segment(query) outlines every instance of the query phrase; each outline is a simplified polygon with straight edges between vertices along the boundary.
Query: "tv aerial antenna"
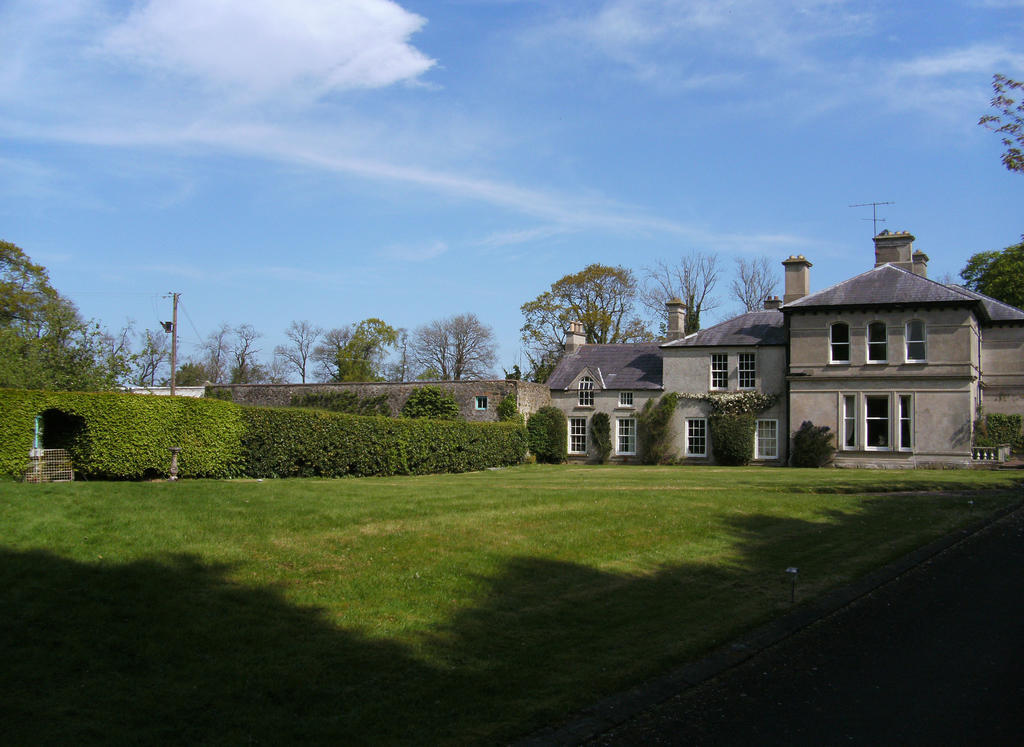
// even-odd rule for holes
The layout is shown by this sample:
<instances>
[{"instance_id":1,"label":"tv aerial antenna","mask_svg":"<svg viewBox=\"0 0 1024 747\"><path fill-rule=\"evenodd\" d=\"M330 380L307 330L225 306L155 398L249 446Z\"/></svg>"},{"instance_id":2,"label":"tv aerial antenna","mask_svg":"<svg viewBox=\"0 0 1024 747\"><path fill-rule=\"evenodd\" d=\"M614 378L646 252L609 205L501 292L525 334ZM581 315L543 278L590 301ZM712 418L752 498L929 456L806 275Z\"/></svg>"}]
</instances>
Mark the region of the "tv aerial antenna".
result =
<instances>
[{"instance_id":1,"label":"tv aerial antenna","mask_svg":"<svg viewBox=\"0 0 1024 747\"><path fill-rule=\"evenodd\" d=\"M850 208L864 207L871 206L873 214L871 219L865 218L861 220L871 220L873 223L873 236L878 236L878 230L877 226L879 222L886 223L886 218L879 218L877 215L877 207L883 205L892 205L896 203L889 201L881 201L879 202L872 202L849 205Z\"/></svg>"}]
</instances>

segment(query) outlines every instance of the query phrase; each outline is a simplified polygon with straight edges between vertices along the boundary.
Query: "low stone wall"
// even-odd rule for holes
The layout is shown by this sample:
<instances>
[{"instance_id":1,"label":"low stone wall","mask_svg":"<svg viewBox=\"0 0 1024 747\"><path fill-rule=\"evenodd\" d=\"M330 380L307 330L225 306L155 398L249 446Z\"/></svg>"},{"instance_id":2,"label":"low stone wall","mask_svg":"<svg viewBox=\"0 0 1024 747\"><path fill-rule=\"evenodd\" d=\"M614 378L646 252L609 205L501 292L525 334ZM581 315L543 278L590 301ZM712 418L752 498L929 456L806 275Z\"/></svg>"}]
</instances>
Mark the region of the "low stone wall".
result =
<instances>
[{"instance_id":1,"label":"low stone wall","mask_svg":"<svg viewBox=\"0 0 1024 747\"><path fill-rule=\"evenodd\" d=\"M208 385L209 392L229 392L231 401L245 405L282 407L290 405L293 397L314 393L351 391L361 398L374 398L386 394L392 414L397 415L413 390L426 385L436 386L453 394L464 420L483 422L498 421L497 408L502 399L510 393L516 394L519 412L528 415L550 403L550 391L546 385L514 380L476 380L470 381L412 382L359 382L347 383ZM478 409L477 397L486 397L486 409Z\"/></svg>"}]
</instances>

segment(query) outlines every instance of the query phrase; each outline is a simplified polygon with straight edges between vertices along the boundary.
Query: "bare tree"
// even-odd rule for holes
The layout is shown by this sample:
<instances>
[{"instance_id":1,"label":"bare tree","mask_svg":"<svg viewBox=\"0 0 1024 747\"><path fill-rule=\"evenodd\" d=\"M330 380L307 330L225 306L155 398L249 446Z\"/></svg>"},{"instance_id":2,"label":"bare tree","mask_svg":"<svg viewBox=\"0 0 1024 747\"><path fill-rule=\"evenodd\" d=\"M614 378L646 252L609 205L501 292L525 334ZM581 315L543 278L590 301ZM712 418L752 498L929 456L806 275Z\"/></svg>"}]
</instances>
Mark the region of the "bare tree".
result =
<instances>
[{"instance_id":1,"label":"bare tree","mask_svg":"<svg viewBox=\"0 0 1024 747\"><path fill-rule=\"evenodd\" d=\"M133 376L134 383L143 386L155 386L157 373L169 358L169 346L166 333L161 330L147 330L139 335L139 340L142 345L140 352L135 356Z\"/></svg>"},{"instance_id":2,"label":"bare tree","mask_svg":"<svg viewBox=\"0 0 1024 747\"><path fill-rule=\"evenodd\" d=\"M252 383L261 379L263 373L256 357L261 350L255 347L255 341L263 335L250 324L244 323L234 328L234 341L230 350L233 361L231 373L231 383Z\"/></svg>"},{"instance_id":3,"label":"bare tree","mask_svg":"<svg viewBox=\"0 0 1024 747\"><path fill-rule=\"evenodd\" d=\"M274 350L275 359L280 359L285 363L286 367L292 369L298 373L302 383L306 383L307 369L317 341L324 332L322 328L315 326L307 320L292 321L285 332L285 336L290 340L290 344L277 346Z\"/></svg>"},{"instance_id":4,"label":"bare tree","mask_svg":"<svg viewBox=\"0 0 1024 747\"><path fill-rule=\"evenodd\" d=\"M350 325L339 328L333 328L324 333L319 344L315 346L311 355L311 360L317 365L313 375L319 381L336 381L340 380L339 360L343 355L352 335L352 329Z\"/></svg>"},{"instance_id":5,"label":"bare tree","mask_svg":"<svg viewBox=\"0 0 1024 747\"><path fill-rule=\"evenodd\" d=\"M231 353L231 339L232 331L230 325L224 321L220 326L210 334L202 344L203 352L203 365L206 370L208 380L214 383L220 383L224 382L229 372L229 357Z\"/></svg>"},{"instance_id":6,"label":"bare tree","mask_svg":"<svg viewBox=\"0 0 1024 747\"><path fill-rule=\"evenodd\" d=\"M482 323L475 314L466 313L435 321L420 327L415 331L411 349L411 358L422 370L434 369L442 380L459 380L489 376L496 359L493 329Z\"/></svg>"},{"instance_id":7,"label":"bare tree","mask_svg":"<svg viewBox=\"0 0 1024 747\"><path fill-rule=\"evenodd\" d=\"M640 294L641 303L648 309L649 313L667 329L667 313L664 303L673 298L679 298L684 302L686 309L685 334L690 334L700 329L700 321L702 313L711 311L718 306L718 300L712 294L719 278L719 259L717 255L693 252L683 256L677 266L660 259L653 268L646 268L644 285Z\"/></svg>"},{"instance_id":8,"label":"bare tree","mask_svg":"<svg viewBox=\"0 0 1024 747\"><path fill-rule=\"evenodd\" d=\"M764 300L768 297L774 295L778 284L778 280L771 261L765 255L753 259L736 258L736 275L732 281L731 286L733 297L743 305L745 313L763 309Z\"/></svg>"}]
</instances>

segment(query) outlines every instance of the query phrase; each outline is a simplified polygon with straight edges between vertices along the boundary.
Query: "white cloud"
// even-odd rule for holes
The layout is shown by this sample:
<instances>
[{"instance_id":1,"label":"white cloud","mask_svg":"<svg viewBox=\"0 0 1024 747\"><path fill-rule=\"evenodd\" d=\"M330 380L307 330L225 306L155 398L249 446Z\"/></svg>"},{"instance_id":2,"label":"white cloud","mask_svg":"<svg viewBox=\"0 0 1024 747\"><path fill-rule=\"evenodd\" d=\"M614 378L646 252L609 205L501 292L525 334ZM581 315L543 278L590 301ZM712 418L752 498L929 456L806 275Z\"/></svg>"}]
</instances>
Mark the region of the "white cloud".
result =
<instances>
[{"instance_id":1,"label":"white cloud","mask_svg":"<svg viewBox=\"0 0 1024 747\"><path fill-rule=\"evenodd\" d=\"M1009 69L1024 69L1024 54L1011 51L1001 46L988 44L979 44L958 49L948 50L939 54L923 56L898 64L893 72L900 75L924 77L937 77L969 73L981 73L990 74L994 71Z\"/></svg>"},{"instance_id":2,"label":"white cloud","mask_svg":"<svg viewBox=\"0 0 1024 747\"><path fill-rule=\"evenodd\" d=\"M382 87L418 77L435 63L408 43L408 38L425 24L425 19L407 11L390 0L152 0L148 0L105 35L99 47L104 52L177 74L183 73L215 87L226 89L240 88L250 95L264 96L298 86L314 97L345 89Z\"/></svg>"}]
</instances>

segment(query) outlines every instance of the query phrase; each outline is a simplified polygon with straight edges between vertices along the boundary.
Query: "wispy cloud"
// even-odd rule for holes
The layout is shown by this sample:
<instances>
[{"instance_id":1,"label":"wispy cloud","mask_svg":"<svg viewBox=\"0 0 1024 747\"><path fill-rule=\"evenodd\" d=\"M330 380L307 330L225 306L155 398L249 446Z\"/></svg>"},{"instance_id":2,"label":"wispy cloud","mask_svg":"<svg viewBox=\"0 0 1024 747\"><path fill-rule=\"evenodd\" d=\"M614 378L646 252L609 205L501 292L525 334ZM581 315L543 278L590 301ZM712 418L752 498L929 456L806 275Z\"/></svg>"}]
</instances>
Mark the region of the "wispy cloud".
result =
<instances>
[{"instance_id":1,"label":"wispy cloud","mask_svg":"<svg viewBox=\"0 0 1024 747\"><path fill-rule=\"evenodd\" d=\"M409 37L423 26L426 20L387 0L350 0L344 3L326 3L313 0L218 0L146 0L104 35L98 47L103 52L175 74L186 74L222 90L242 88L251 95L265 96L300 87L314 97L354 88L375 88L418 77L435 63L408 43Z\"/></svg>"},{"instance_id":2,"label":"wispy cloud","mask_svg":"<svg viewBox=\"0 0 1024 747\"><path fill-rule=\"evenodd\" d=\"M970 73L979 73L990 74L994 71L1007 70L1024 70L1024 53L1014 51L1002 46L991 44L978 44L966 47L947 50L937 54L921 56L896 64L893 71L896 75L931 78Z\"/></svg>"}]
</instances>

